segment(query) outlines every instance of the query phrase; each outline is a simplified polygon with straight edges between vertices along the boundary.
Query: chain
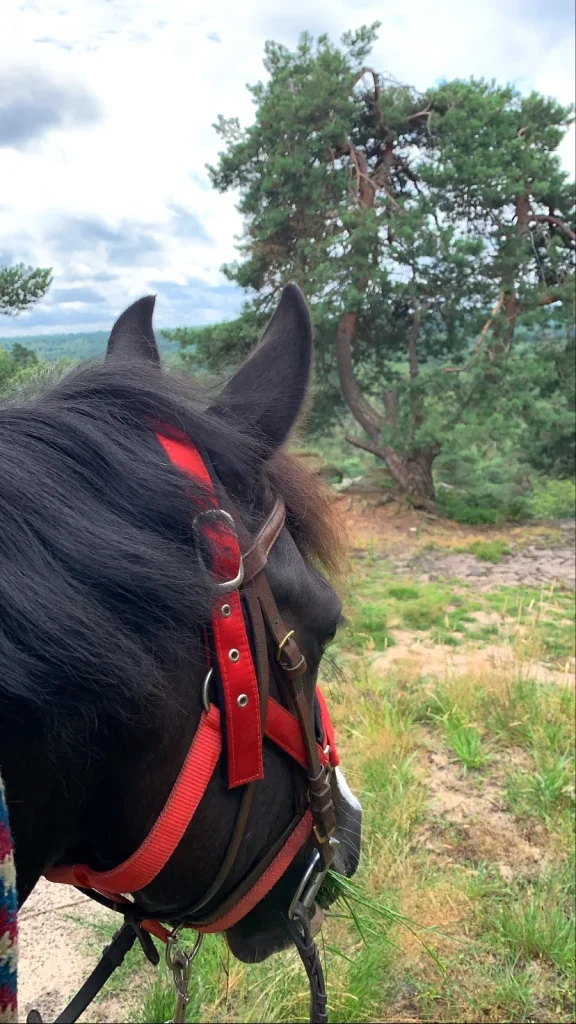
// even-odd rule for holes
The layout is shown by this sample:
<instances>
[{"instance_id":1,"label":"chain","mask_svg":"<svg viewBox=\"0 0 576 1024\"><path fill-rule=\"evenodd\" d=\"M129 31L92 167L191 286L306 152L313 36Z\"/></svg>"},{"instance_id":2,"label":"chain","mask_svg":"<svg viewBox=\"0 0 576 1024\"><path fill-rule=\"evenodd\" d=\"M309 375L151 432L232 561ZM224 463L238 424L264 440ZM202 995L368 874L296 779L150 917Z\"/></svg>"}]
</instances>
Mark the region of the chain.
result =
<instances>
[{"instance_id":1,"label":"chain","mask_svg":"<svg viewBox=\"0 0 576 1024\"><path fill-rule=\"evenodd\" d=\"M189 999L188 990L192 963L200 948L203 936L202 934L198 934L195 944L191 951L187 953L183 950L177 947L180 928L176 928L168 938L166 946L166 963L172 974L173 983L176 991L176 1002L173 1016L167 1024L184 1024L187 1006Z\"/></svg>"}]
</instances>

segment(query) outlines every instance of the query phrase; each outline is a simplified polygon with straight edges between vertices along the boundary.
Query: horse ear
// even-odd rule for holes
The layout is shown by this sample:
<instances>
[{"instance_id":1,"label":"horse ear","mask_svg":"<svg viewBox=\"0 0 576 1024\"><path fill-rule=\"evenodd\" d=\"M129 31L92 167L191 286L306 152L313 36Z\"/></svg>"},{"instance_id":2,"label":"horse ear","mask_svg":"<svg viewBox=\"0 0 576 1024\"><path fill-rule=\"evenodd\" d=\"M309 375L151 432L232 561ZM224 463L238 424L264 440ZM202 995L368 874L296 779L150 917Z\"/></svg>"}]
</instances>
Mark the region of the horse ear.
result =
<instances>
[{"instance_id":1,"label":"horse ear","mask_svg":"<svg viewBox=\"0 0 576 1024\"><path fill-rule=\"evenodd\" d=\"M155 363L160 365L160 357L152 324L153 313L155 304L155 296L147 296L136 301L123 312L117 320L112 329L107 347L106 358L118 358L126 360L144 360Z\"/></svg>"},{"instance_id":2,"label":"horse ear","mask_svg":"<svg viewBox=\"0 0 576 1024\"><path fill-rule=\"evenodd\" d=\"M283 443L293 427L302 408L309 385L312 362L312 329L309 311L305 298L298 286L292 283L284 288L278 305L259 343L244 363L223 389L216 406L217 412L231 411L274 451Z\"/></svg>"}]
</instances>

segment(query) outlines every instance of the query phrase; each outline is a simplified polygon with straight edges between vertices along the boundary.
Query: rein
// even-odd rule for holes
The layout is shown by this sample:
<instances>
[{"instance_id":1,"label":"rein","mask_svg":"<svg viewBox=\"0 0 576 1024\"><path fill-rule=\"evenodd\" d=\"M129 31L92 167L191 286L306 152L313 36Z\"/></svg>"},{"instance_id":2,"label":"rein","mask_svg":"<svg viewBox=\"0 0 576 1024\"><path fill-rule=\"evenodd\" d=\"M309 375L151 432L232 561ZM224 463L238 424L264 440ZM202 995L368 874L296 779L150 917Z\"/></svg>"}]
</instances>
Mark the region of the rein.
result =
<instances>
[{"instance_id":1,"label":"rein","mask_svg":"<svg viewBox=\"0 0 576 1024\"><path fill-rule=\"evenodd\" d=\"M265 573L267 559L285 524L285 505L279 497L257 535L251 538L236 517L220 505L206 461L186 437L172 438L158 432L157 439L174 466L203 487L203 506L192 522L201 564L213 579L215 597L206 638L207 659L200 722L178 776L156 822L137 850L115 869L97 872L85 864L53 867L44 874L50 881L73 885L91 898L122 915L125 921L89 978L56 1021L65 1024L75 1022L138 940L150 962L157 964L160 957L150 935L166 943L166 959L173 977L177 997L174 1024L184 1020L191 965L204 933L225 931L244 917L276 884L305 844L312 844L308 865L290 906L287 925L311 983L310 1019L313 1024L327 1023L325 985L318 950L312 938L310 923L316 895L334 856L336 822L329 775L339 762L331 721L322 694L316 689L318 715L316 721L303 687L306 659L283 623ZM193 907L166 908L153 920L131 895L145 889L167 864L193 817L224 751L229 789L244 787L229 847L209 889ZM218 898L233 867L246 827L257 781L264 778L263 749L265 737L288 755L305 775L306 794L300 802L300 810L279 839L224 900ZM192 928L199 934L193 950L187 954L177 945L181 928ZM271 661L274 680L286 706L270 694ZM26 1020L38 1024L42 1017L33 1009ZM211 688L217 685L218 705L211 701Z\"/></svg>"}]
</instances>

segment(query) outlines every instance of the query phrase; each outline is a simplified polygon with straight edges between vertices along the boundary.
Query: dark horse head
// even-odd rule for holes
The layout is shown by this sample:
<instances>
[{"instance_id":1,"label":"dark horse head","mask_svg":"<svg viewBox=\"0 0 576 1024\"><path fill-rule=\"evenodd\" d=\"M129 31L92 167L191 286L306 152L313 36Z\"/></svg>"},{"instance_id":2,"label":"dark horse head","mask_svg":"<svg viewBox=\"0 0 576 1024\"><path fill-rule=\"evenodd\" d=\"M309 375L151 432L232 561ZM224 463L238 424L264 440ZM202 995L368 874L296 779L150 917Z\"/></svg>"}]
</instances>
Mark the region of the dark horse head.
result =
<instances>
[{"instance_id":1,"label":"dark horse head","mask_svg":"<svg viewBox=\"0 0 576 1024\"><path fill-rule=\"evenodd\" d=\"M319 662L341 619L341 603L323 573L339 559L340 538L321 487L282 449L299 416L308 391L312 357L311 325L305 301L297 288L288 285L258 347L212 402L180 376L162 371L152 326L153 298L141 299L123 313L112 330L104 363L82 365L39 394L10 400L0 408L0 769L5 782L16 855L19 899L24 902L41 875L53 867L84 861L96 870L109 870L131 855L155 823L185 758L202 713L201 690L206 671L204 637L213 598L212 582L201 566L191 523L198 493L166 457L150 424L187 435L206 456L248 530L258 530L273 492L283 496L287 521L269 556L266 575L279 611L306 658L305 694L313 708ZM152 918L166 907L191 906L208 891L229 846L242 790L228 789L224 772L216 769L198 809L173 855L154 881L135 896ZM222 895L232 891L276 842L301 806L303 782L299 768L274 745L264 743L264 778L257 783L247 825ZM285 916L307 860L303 849L267 896L225 934L235 956L258 961L289 943ZM352 875L359 858L360 810L339 772L332 775L332 790L340 843L334 864L340 872Z\"/></svg>"}]
</instances>

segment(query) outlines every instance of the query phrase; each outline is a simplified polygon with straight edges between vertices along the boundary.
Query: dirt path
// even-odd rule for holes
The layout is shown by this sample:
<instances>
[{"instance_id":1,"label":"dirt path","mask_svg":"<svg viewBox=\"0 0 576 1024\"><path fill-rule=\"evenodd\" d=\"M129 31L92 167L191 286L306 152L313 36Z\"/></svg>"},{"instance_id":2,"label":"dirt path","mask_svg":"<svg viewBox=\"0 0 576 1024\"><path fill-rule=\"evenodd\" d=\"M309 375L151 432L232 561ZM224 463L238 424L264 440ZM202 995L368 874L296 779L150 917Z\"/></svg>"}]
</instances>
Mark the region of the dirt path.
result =
<instances>
[{"instance_id":1,"label":"dirt path","mask_svg":"<svg viewBox=\"0 0 576 1024\"><path fill-rule=\"evenodd\" d=\"M459 579L476 588L484 590L502 586L510 587L523 586L529 587L558 586L574 590L576 571L575 548L566 546L547 550L531 545L524 550L504 557L498 565L480 561L472 555L463 553L447 554L436 552L425 552L416 556L411 562L399 561L395 563L400 572L408 572L421 582L430 582L441 579Z\"/></svg>"},{"instance_id":2,"label":"dirt path","mask_svg":"<svg viewBox=\"0 0 576 1024\"><path fill-rule=\"evenodd\" d=\"M39 1011L44 1021L53 1021L85 980L97 961L98 938L89 926L92 921L109 921L115 926L119 923L114 914L95 904L72 887L52 884L42 879L35 888L19 915L19 1019L24 1022L29 1011L34 1008ZM98 1007L98 1018L91 1012L79 1019L109 1024L119 1020L117 1004L108 1002Z\"/></svg>"}]
</instances>

